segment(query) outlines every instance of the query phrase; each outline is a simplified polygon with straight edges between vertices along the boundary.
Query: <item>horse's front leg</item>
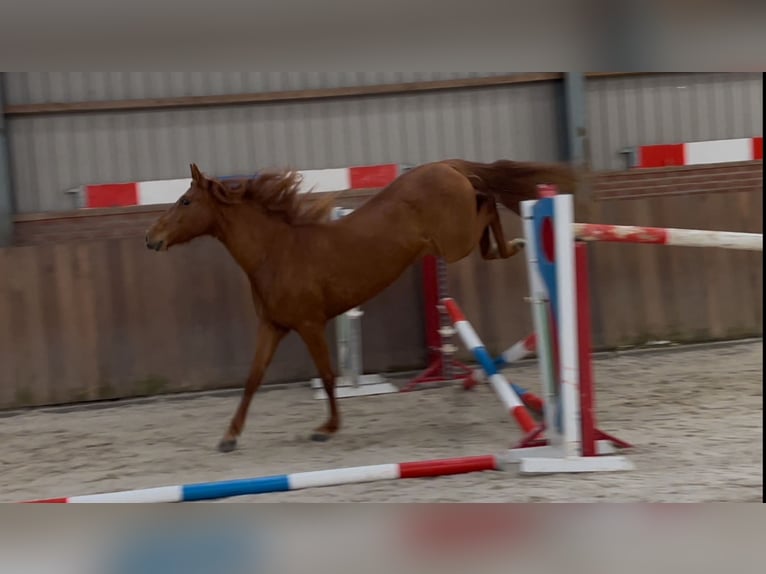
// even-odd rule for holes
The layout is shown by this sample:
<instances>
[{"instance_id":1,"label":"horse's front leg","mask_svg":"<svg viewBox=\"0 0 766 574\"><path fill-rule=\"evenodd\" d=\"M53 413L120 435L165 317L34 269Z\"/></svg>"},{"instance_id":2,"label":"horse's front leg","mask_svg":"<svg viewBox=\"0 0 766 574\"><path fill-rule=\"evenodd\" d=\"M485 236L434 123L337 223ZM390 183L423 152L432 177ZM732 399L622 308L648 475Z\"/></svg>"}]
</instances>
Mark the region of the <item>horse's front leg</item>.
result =
<instances>
[{"instance_id":1,"label":"horse's front leg","mask_svg":"<svg viewBox=\"0 0 766 574\"><path fill-rule=\"evenodd\" d=\"M267 368L272 359L279 344L287 333L287 331L262 319L258 330L255 355L244 391L237 409L223 438L220 442L218 447L221 452L230 452L236 448L237 439L243 430L249 407L253 396L260 386Z\"/></svg>"},{"instance_id":2,"label":"horse's front leg","mask_svg":"<svg viewBox=\"0 0 766 574\"><path fill-rule=\"evenodd\" d=\"M325 325L321 323L311 323L297 330L307 347L318 371L328 398L329 414L327 421L315 430L311 437L315 441L326 441L340 429L340 419L335 390L336 376L333 370L329 346L327 342L324 329Z\"/></svg>"}]
</instances>

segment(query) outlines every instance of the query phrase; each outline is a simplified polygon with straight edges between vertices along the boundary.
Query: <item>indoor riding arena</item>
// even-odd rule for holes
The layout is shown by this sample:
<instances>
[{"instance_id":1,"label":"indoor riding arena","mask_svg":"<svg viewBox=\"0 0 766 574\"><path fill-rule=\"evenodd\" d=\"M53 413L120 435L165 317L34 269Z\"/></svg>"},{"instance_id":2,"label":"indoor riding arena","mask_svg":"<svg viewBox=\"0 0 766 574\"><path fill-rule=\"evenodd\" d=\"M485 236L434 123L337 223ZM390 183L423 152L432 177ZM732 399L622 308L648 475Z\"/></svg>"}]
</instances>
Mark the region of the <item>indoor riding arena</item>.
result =
<instances>
[{"instance_id":1,"label":"indoor riding arena","mask_svg":"<svg viewBox=\"0 0 766 574\"><path fill-rule=\"evenodd\" d=\"M0 213L0 502L758 502L763 494L762 312L763 76L759 73L528 73L0 72Z\"/></svg>"}]
</instances>

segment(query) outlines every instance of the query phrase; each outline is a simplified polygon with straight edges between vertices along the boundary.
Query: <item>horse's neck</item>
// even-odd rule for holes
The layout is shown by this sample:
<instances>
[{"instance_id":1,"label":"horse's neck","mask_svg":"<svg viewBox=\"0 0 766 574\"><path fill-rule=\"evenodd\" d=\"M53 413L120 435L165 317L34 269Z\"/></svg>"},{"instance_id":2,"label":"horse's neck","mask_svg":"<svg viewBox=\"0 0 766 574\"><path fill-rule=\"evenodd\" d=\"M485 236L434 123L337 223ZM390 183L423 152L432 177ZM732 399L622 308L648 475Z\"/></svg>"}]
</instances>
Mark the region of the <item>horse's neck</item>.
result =
<instances>
[{"instance_id":1,"label":"horse's neck","mask_svg":"<svg viewBox=\"0 0 766 574\"><path fill-rule=\"evenodd\" d=\"M218 231L216 235L242 269L249 275L255 273L268 257L269 252L282 247L291 230L290 226L283 222L267 217L260 213L241 210L237 213L227 214L220 223Z\"/></svg>"}]
</instances>

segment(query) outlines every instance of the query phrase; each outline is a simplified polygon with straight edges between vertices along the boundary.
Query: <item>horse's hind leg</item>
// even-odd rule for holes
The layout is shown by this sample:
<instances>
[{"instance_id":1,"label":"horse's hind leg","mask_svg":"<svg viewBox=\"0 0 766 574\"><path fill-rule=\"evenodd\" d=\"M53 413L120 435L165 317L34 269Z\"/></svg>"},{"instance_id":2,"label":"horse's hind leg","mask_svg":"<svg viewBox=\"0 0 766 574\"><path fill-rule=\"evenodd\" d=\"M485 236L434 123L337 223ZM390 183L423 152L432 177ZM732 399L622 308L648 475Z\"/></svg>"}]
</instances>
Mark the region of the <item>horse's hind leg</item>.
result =
<instances>
[{"instance_id":1,"label":"horse's hind leg","mask_svg":"<svg viewBox=\"0 0 766 574\"><path fill-rule=\"evenodd\" d=\"M525 243L523 238L516 238L510 241L506 241L495 199L491 196L479 196L479 208L478 217L481 234L479 242L481 254L484 260L506 259L515 255L523 249ZM495 246L491 245L490 236L490 230L495 240Z\"/></svg>"},{"instance_id":2,"label":"horse's hind leg","mask_svg":"<svg viewBox=\"0 0 766 574\"><path fill-rule=\"evenodd\" d=\"M315 441L325 441L335 434L340 427L340 418L335 391L336 377L332 367L330 351L325 335L323 324L312 324L298 330L299 334L308 348L319 374L328 398L329 416L326 422L315 430L311 437Z\"/></svg>"}]
</instances>

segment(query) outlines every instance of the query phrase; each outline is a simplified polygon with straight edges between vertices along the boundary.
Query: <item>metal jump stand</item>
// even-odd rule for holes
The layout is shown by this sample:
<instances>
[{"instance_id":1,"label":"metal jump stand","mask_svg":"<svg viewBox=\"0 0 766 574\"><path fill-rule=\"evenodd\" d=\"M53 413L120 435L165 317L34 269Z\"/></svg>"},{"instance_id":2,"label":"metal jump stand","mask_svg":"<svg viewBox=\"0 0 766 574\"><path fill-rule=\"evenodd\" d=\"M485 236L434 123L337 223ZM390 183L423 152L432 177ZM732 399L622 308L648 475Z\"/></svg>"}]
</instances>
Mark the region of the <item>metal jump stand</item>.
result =
<instances>
[{"instance_id":1,"label":"metal jump stand","mask_svg":"<svg viewBox=\"0 0 766 574\"><path fill-rule=\"evenodd\" d=\"M440 303L448 296L447 281L447 266L442 257L428 256L423 259L423 277L426 320L426 336L429 355L429 365L426 370L404 386L400 391L408 392L422 385L432 385L462 381L464 388L469 389L477 384L472 370L454 357L458 347L450 342L456 331L452 325L445 307Z\"/></svg>"},{"instance_id":2,"label":"metal jump stand","mask_svg":"<svg viewBox=\"0 0 766 574\"><path fill-rule=\"evenodd\" d=\"M337 362L339 373L336 383L336 398L394 393L400 391L397 387L378 374L363 374L361 319L363 312L358 308L353 308L336 318L334 322L336 332ZM327 399L321 379L315 377L311 382L311 386L315 391L315 399ZM332 219L339 219L351 213L352 209L336 207L333 211Z\"/></svg>"}]
</instances>

